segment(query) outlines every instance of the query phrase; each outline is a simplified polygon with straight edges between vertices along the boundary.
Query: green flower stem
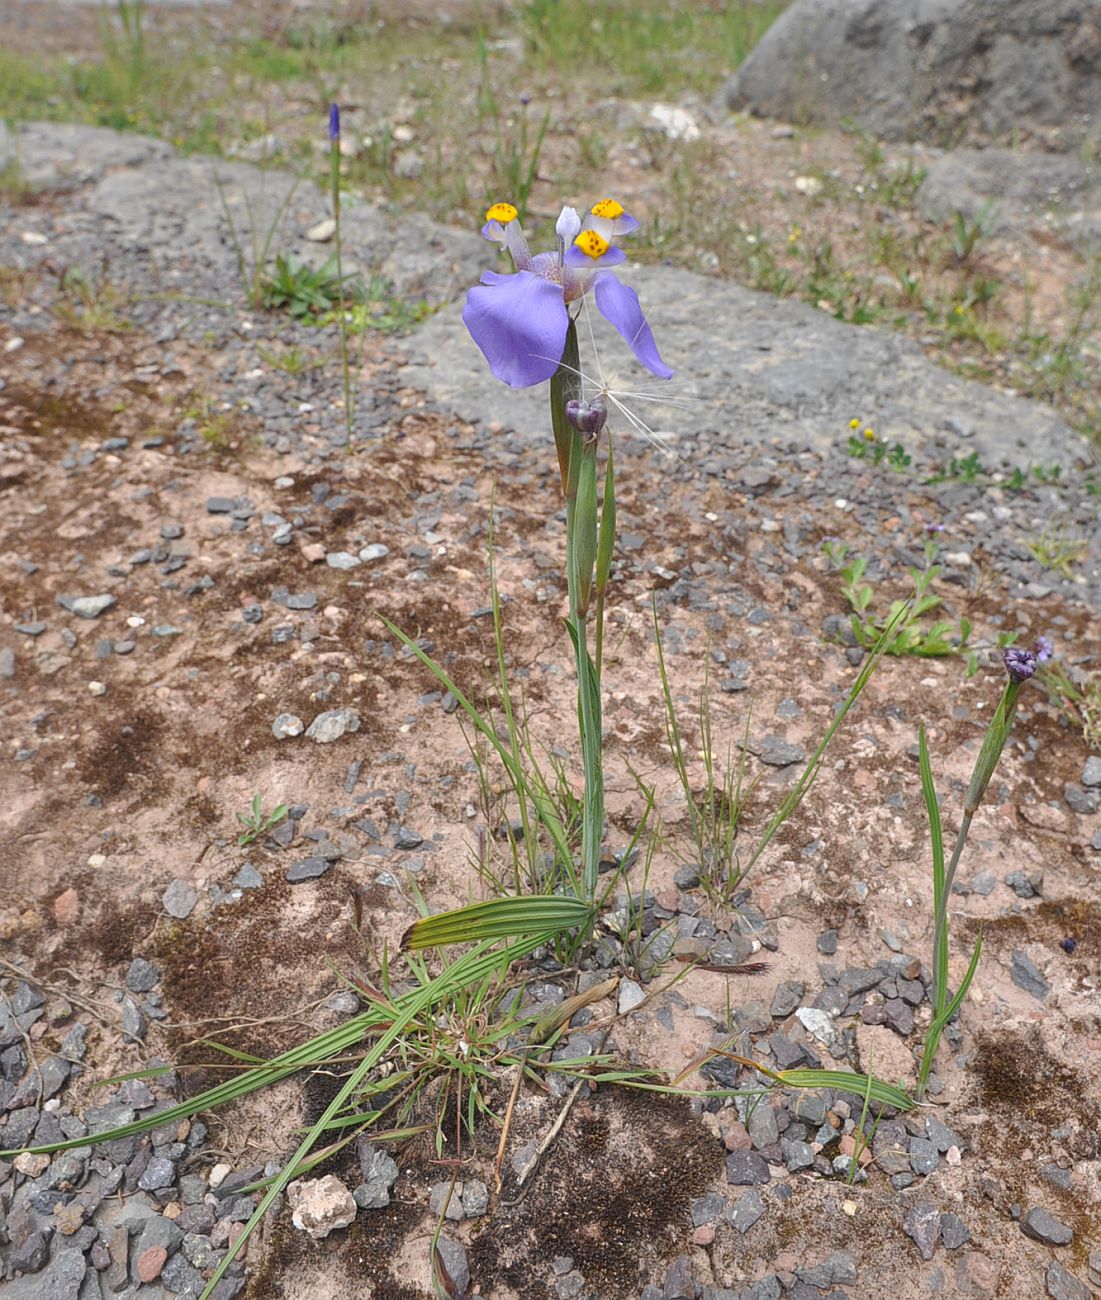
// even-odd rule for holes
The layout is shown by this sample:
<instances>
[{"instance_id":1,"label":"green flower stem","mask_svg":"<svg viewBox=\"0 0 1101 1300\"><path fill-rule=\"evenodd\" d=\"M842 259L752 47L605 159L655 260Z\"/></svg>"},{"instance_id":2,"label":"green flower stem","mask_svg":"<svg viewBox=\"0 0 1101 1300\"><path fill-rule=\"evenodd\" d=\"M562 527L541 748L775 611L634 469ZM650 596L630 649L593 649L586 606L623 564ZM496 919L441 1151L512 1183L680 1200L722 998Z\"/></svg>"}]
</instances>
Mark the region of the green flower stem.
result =
<instances>
[{"instance_id":1,"label":"green flower stem","mask_svg":"<svg viewBox=\"0 0 1101 1300\"><path fill-rule=\"evenodd\" d=\"M348 330L344 299L344 279L342 261L341 213L340 206L340 161L339 138L333 138L330 147L330 181L335 229L334 233L337 268L337 279L340 295L339 319L347 443L351 445L354 419L354 403L349 362L347 334Z\"/></svg>"},{"instance_id":2,"label":"green flower stem","mask_svg":"<svg viewBox=\"0 0 1101 1300\"><path fill-rule=\"evenodd\" d=\"M602 712L599 674L588 649L587 615L597 554L596 442L587 444L581 434L570 425L565 414L567 402L581 396L576 329L572 320L568 327L561 363L550 383L551 416L567 513L567 579L569 602L568 628L574 649L578 681L578 716L584 775L582 815L581 879L584 901L590 904L596 899L604 810L604 791L602 765ZM598 621L603 613L602 601L598 601ZM597 641L603 640L598 628Z\"/></svg>"}]
</instances>

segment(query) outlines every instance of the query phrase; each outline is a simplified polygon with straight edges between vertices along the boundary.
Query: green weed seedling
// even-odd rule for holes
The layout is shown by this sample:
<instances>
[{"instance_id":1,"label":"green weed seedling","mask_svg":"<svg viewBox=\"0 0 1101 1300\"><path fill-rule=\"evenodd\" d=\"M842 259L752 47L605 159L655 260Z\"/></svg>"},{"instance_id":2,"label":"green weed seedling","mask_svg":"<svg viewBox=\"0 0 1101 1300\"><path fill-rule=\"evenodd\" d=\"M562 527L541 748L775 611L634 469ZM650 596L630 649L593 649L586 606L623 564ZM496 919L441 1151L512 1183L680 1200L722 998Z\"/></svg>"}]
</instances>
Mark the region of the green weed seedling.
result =
<instances>
[{"instance_id":1,"label":"green weed seedling","mask_svg":"<svg viewBox=\"0 0 1101 1300\"><path fill-rule=\"evenodd\" d=\"M287 817L288 805L280 804L269 813L264 814L261 794L254 794L250 807L246 813L238 812L235 818L246 828L237 838L238 847L246 847L279 825Z\"/></svg>"},{"instance_id":2,"label":"green weed seedling","mask_svg":"<svg viewBox=\"0 0 1101 1300\"><path fill-rule=\"evenodd\" d=\"M952 251L958 264L963 264L971 258L979 246L992 230L996 222L996 212L994 208L993 200L988 200L973 219L968 219L960 210L956 211L951 222L950 237Z\"/></svg>"},{"instance_id":3,"label":"green weed seedling","mask_svg":"<svg viewBox=\"0 0 1101 1300\"><path fill-rule=\"evenodd\" d=\"M1048 696L1049 701L1071 725L1081 732L1084 741L1090 748L1101 751L1101 674L1088 672L1083 669L1068 669L1062 662L1050 661L1041 666L1038 679Z\"/></svg>"},{"instance_id":4,"label":"green weed seedling","mask_svg":"<svg viewBox=\"0 0 1101 1300\"><path fill-rule=\"evenodd\" d=\"M895 628L885 653L898 656L941 657L962 653L970 641L972 626L967 618L960 618L958 625L942 619L922 626L922 616L944 605L942 599L929 589L943 570L935 561L939 548L935 541L927 540L924 547L925 568L911 566L908 571L914 585L914 593L910 599L893 601L886 615L881 616L870 612L876 591L871 583L864 580L867 564L865 557L856 554L849 560L848 546L842 542L825 542L823 549L832 567L838 571L842 580L841 592L851 607L851 628L858 644L867 650L876 644L888 625Z\"/></svg>"},{"instance_id":5,"label":"green weed seedling","mask_svg":"<svg viewBox=\"0 0 1101 1300\"><path fill-rule=\"evenodd\" d=\"M132 324L122 313L128 304L125 295L108 279L106 266L98 272L88 272L79 267L69 267L60 277L60 287L63 299L56 309L58 316L79 332L88 335L100 332L125 333L133 328Z\"/></svg>"},{"instance_id":6,"label":"green weed seedling","mask_svg":"<svg viewBox=\"0 0 1101 1300\"><path fill-rule=\"evenodd\" d=\"M1086 557L1088 549L1088 538L1069 533L1065 525L1055 526L1047 525L1033 538L1022 539L1022 544L1040 567L1047 572L1054 572L1066 579L1072 578L1074 568L1082 563Z\"/></svg>"},{"instance_id":7,"label":"green weed seedling","mask_svg":"<svg viewBox=\"0 0 1101 1300\"><path fill-rule=\"evenodd\" d=\"M338 270L335 253L317 268L296 260L293 254L275 256L272 270L261 277L260 302L268 310L286 310L296 319L302 321L318 318L349 301L357 301L362 295L362 286L355 276L342 276Z\"/></svg>"}]
</instances>

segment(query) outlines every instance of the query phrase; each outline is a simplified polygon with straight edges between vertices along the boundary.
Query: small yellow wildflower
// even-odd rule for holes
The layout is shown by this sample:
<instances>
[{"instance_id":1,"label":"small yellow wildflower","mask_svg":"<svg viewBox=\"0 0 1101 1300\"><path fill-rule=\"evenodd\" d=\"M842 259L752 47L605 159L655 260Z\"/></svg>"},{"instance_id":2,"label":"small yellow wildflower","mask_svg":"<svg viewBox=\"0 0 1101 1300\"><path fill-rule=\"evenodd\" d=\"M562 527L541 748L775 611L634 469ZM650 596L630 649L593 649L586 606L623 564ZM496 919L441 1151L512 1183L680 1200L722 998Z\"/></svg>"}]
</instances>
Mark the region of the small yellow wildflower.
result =
<instances>
[{"instance_id":1,"label":"small yellow wildflower","mask_svg":"<svg viewBox=\"0 0 1101 1300\"><path fill-rule=\"evenodd\" d=\"M873 428L869 427L865 427L863 430L863 437L868 441L875 441L875 434Z\"/></svg>"},{"instance_id":2,"label":"small yellow wildflower","mask_svg":"<svg viewBox=\"0 0 1101 1300\"><path fill-rule=\"evenodd\" d=\"M854 431L860 428L862 422L858 417L854 417L849 422L849 427Z\"/></svg>"}]
</instances>

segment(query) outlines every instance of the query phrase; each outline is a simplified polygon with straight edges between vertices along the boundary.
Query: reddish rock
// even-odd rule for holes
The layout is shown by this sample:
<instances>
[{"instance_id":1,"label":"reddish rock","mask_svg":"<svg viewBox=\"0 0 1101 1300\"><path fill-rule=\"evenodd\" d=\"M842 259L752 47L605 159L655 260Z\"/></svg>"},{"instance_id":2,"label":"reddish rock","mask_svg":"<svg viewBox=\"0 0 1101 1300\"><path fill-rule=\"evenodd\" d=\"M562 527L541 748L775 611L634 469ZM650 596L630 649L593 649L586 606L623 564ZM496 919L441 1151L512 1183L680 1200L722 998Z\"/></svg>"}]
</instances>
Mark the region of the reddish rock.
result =
<instances>
[{"instance_id":1,"label":"reddish rock","mask_svg":"<svg viewBox=\"0 0 1101 1300\"><path fill-rule=\"evenodd\" d=\"M67 888L54 900L53 907L54 919L59 926L66 927L76 924L80 915L80 901L78 891L73 888Z\"/></svg>"},{"instance_id":2,"label":"reddish rock","mask_svg":"<svg viewBox=\"0 0 1101 1300\"><path fill-rule=\"evenodd\" d=\"M152 1247L141 1253L136 1262L136 1268L139 1279L143 1283L153 1282L160 1274L167 1260L167 1250L162 1247Z\"/></svg>"},{"instance_id":3,"label":"reddish rock","mask_svg":"<svg viewBox=\"0 0 1101 1300\"><path fill-rule=\"evenodd\" d=\"M715 1238L716 1232L713 1224L705 1224L695 1229L692 1240L695 1245L703 1247L712 1244Z\"/></svg>"}]
</instances>

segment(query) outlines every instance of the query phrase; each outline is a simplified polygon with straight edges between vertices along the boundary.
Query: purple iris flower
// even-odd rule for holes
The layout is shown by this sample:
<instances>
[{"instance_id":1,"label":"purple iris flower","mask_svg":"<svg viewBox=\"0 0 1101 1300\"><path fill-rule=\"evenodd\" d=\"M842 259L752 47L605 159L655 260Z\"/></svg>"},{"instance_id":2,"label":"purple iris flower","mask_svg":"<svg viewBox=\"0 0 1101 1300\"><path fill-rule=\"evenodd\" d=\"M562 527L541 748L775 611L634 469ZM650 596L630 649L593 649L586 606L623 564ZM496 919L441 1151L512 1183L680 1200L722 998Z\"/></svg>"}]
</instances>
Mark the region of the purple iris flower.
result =
<instances>
[{"instance_id":1,"label":"purple iris flower","mask_svg":"<svg viewBox=\"0 0 1101 1300\"><path fill-rule=\"evenodd\" d=\"M591 291L597 308L629 344L638 360L657 377L670 378L674 372L663 363L635 290L621 283L608 268L627 260L616 241L639 227L615 200L605 199L595 205L583 221L572 207L564 207L556 224L557 250L532 256L513 205L499 202L489 209L482 236L509 249L516 271L510 274L485 271L479 285L469 290L462 318L497 378L513 387L530 387L549 380L559 367L571 315L575 317L584 296Z\"/></svg>"},{"instance_id":2,"label":"purple iris flower","mask_svg":"<svg viewBox=\"0 0 1101 1300\"><path fill-rule=\"evenodd\" d=\"M340 112L339 105L334 102L330 104L329 119L329 137L331 142L339 141L340 135Z\"/></svg>"},{"instance_id":3,"label":"purple iris flower","mask_svg":"<svg viewBox=\"0 0 1101 1300\"><path fill-rule=\"evenodd\" d=\"M1014 682L1021 683L1029 679L1035 674L1037 663L1037 657L1032 651L1016 647L1008 647L1003 654L1003 662L1008 673Z\"/></svg>"},{"instance_id":4,"label":"purple iris flower","mask_svg":"<svg viewBox=\"0 0 1101 1300\"><path fill-rule=\"evenodd\" d=\"M1051 639L1046 636L1040 636L1035 643L1034 648L1036 659L1038 663L1044 663L1050 660L1054 654L1054 645Z\"/></svg>"}]
</instances>

